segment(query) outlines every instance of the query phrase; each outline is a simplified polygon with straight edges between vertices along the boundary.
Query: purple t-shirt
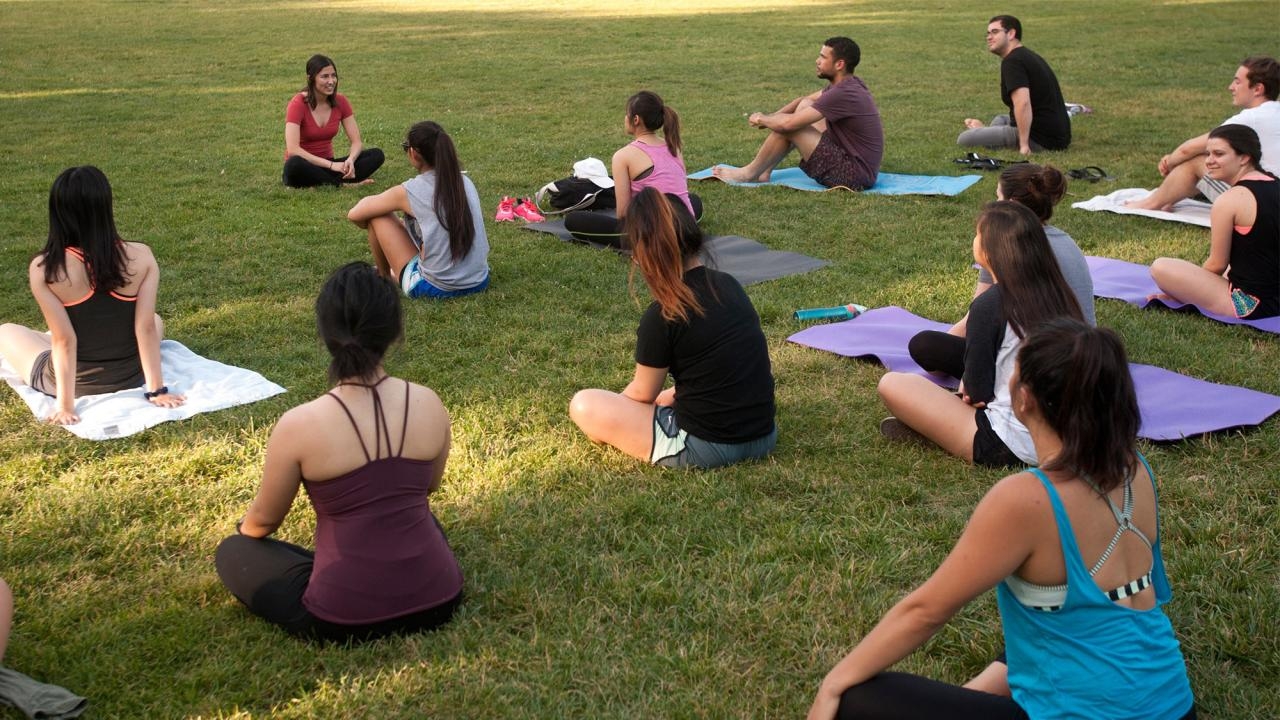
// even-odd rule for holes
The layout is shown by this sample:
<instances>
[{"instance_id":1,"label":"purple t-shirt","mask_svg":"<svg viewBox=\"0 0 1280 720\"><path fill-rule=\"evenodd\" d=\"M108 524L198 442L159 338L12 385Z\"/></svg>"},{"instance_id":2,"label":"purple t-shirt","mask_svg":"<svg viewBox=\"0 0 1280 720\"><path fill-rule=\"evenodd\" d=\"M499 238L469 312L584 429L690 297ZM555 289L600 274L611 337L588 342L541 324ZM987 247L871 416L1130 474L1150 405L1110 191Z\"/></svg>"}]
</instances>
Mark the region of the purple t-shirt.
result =
<instances>
[{"instance_id":1,"label":"purple t-shirt","mask_svg":"<svg viewBox=\"0 0 1280 720\"><path fill-rule=\"evenodd\" d=\"M873 185L879 171L884 151L884 136L881 118L872 96L860 77L851 76L842 81L828 86L812 106L825 117L830 135L869 181L865 185Z\"/></svg>"}]
</instances>

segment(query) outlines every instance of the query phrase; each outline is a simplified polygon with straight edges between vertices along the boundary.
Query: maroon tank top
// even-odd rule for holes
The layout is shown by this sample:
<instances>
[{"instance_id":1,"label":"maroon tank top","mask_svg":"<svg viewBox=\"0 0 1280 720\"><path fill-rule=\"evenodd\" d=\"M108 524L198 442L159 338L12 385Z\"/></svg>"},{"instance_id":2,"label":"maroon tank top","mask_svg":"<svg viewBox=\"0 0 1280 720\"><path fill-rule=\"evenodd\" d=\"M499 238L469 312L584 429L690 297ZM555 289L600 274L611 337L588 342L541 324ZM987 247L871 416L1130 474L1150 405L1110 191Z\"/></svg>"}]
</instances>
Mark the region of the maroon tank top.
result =
<instances>
[{"instance_id":1,"label":"maroon tank top","mask_svg":"<svg viewBox=\"0 0 1280 720\"><path fill-rule=\"evenodd\" d=\"M373 394L375 418L374 452L372 456L349 409L334 393L328 393L340 404L350 420L366 456L367 464L336 478L321 482L302 481L317 515L313 574L303 597L303 604L314 616L330 622L355 625L378 622L429 609L455 598L462 589L462 573L439 525L430 510L427 495L433 462L401 457L407 432L409 385L405 382L405 412L399 449L392 453L389 429L377 388L387 377L368 387Z\"/></svg>"}]
</instances>

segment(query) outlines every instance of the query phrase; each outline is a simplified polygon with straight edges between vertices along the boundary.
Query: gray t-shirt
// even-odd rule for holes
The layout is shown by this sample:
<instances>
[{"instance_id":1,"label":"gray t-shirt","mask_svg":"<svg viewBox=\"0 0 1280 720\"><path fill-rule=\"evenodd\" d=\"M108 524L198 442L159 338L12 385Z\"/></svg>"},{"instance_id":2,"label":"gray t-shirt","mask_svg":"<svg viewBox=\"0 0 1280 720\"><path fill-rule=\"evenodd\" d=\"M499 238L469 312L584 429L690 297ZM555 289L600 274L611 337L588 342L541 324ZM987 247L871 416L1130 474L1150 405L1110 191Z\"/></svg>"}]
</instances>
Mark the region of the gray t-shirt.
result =
<instances>
[{"instance_id":1,"label":"gray t-shirt","mask_svg":"<svg viewBox=\"0 0 1280 720\"><path fill-rule=\"evenodd\" d=\"M1045 225L1044 229L1050 246L1061 272L1080 304L1084 318L1090 325L1096 325L1094 302L1093 283L1086 260L1082 252L1071 237L1063 231L1053 226ZM982 283L992 284L992 278L985 268L980 267L978 281Z\"/></svg>"},{"instance_id":2,"label":"gray t-shirt","mask_svg":"<svg viewBox=\"0 0 1280 720\"><path fill-rule=\"evenodd\" d=\"M448 233L441 224L434 208L436 174L434 168L402 183L407 193L417 227L408 227L411 237L424 248L419 265L423 275L431 284L443 290L465 290L480 284L488 275L487 257L489 249L478 193L470 178L464 175L462 179L475 231L474 243L469 253L456 262L451 258Z\"/></svg>"}]
</instances>

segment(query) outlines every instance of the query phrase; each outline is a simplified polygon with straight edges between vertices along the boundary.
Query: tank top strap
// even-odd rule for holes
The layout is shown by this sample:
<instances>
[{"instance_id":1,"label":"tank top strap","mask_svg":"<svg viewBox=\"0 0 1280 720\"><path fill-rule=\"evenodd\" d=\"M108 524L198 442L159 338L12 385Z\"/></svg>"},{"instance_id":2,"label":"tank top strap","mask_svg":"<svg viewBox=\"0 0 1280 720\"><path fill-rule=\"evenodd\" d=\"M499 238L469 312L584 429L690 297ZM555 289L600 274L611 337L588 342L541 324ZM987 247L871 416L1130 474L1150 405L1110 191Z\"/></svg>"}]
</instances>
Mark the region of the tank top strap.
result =
<instances>
[{"instance_id":1,"label":"tank top strap","mask_svg":"<svg viewBox=\"0 0 1280 720\"><path fill-rule=\"evenodd\" d=\"M402 433L398 451L395 457L402 457L405 440L407 436L407 428L409 416L410 396L410 384L406 379L405 384L404 413L402 421Z\"/></svg>"},{"instance_id":2,"label":"tank top strap","mask_svg":"<svg viewBox=\"0 0 1280 720\"><path fill-rule=\"evenodd\" d=\"M345 403L331 390L327 394L337 401L347 415L368 462L384 457L382 451L385 446L387 458L392 456L392 450L389 426L385 414L385 410L378 392L378 386L391 376L387 375L375 382L370 384L356 382L340 383L365 388L371 392L373 403L375 428L374 451L372 456L360 431L357 423L353 415ZM401 446L402 452L404 439L402 435ZM406 407L406 424L407 422L407 405ZM406 386L406 401L407 399L407 384Z\"/></svg>"}]
</instances>

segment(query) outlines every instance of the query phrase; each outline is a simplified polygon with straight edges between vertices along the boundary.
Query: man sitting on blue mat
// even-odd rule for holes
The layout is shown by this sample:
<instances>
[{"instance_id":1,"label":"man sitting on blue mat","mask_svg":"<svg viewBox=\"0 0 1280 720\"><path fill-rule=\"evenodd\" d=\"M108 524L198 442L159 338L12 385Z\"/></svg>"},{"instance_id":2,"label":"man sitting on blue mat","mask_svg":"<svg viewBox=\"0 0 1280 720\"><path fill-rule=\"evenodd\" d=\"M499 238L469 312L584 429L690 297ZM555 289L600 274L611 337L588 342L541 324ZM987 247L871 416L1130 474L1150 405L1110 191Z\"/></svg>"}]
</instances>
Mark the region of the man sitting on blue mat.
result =
<instances>
[{"instance_id":1,"label":"man sitting on blue mat","mask_svg":"<svg viewBox=\"0 0 1280 720\"><path fill-rule=\"evenodd\" d=\"M809 176L826 187L845 187L855 190L865 189L875 184L884 150L884 135L880 114L863 80L852 73L860 61L860 48L851 38L835 36L824 43L816 62L818 77L828 81L828 86L810 95L797 98L772 114L756 112L749 116L751 126L770 130L769 134L754 159L743 168L717 167L712 171L716 177L729 182L768 182L772 171L794 146L802 156L799 167Z\"/></svg>"}]
</instances>

